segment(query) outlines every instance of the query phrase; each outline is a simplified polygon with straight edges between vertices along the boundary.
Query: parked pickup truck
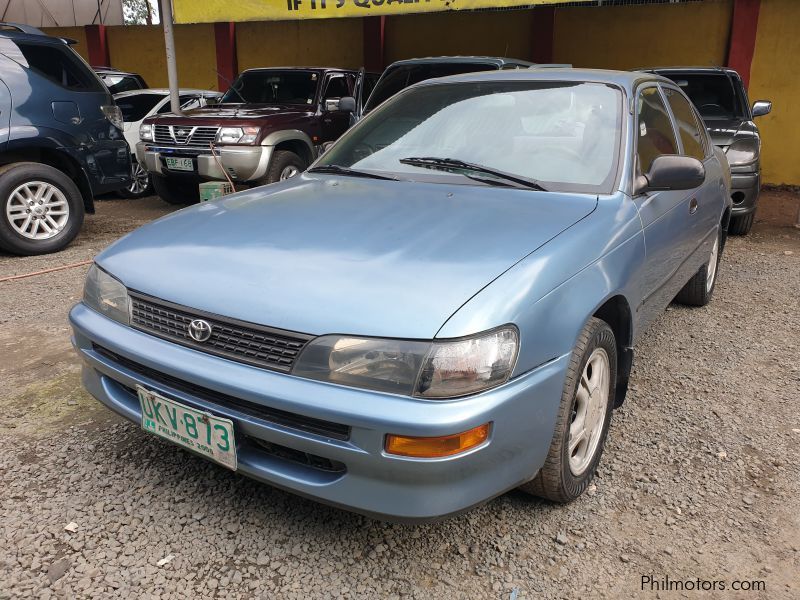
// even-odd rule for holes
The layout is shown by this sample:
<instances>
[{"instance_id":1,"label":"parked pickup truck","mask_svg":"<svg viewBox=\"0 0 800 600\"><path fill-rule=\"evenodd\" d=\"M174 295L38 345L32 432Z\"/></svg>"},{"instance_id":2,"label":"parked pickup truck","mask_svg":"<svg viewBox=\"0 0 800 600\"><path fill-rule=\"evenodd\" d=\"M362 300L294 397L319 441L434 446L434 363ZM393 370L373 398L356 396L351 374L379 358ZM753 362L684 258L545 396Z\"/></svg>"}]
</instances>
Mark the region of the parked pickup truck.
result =
<instances>
[{"instance_id":1,"label":"parked pickup truck","mask_svg":"<svg viewBox=\"0 0 800 600\"><path fill-rule=\"evenodd\" d=\"M339 107L340 98L356 96L365 73L335 68L293 68L252 68L240 74L217 104L176 114L170 113L145 119L140 128L140 141L136 148L137 159L149 173L156 193L169 203L180 204L198 201L198 184L203 180L231 180L234 184L261 185L286 179L303 171L316 157L324 143L335 140L349 128L351 107Z\"/></svg>"}]
</instances>

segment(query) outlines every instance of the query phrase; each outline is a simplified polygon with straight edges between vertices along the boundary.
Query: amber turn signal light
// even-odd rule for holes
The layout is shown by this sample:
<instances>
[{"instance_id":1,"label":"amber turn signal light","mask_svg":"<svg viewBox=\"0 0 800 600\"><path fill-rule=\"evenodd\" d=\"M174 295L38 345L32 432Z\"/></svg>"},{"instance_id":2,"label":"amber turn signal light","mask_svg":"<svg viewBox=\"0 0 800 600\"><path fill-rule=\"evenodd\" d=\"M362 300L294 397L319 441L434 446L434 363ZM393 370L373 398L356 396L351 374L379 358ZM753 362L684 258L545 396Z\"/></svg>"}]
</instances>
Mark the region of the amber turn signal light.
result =
<instances>
[{"instance_id":1,"label":"amber turn signal light","mask_svg":"<svg viewBox=\"0 0 800 600\"><path fill-rule=\"evenodd\" d=\"M464 452L481 444L488 439L490 422L461 433L444 436L432 437L409 437L391 434L386 435L385 447L386 453L402 456L421 458L433 458L450 456Z\"/></svg>"}]
</instances>

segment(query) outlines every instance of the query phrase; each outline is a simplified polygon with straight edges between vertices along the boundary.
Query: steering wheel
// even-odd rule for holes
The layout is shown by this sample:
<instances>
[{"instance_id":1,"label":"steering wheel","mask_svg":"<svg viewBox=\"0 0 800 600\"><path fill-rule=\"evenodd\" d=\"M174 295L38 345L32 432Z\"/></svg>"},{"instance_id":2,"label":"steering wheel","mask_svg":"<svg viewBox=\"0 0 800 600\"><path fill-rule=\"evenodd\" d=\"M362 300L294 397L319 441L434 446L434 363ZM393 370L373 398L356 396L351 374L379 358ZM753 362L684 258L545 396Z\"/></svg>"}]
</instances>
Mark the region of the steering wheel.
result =
<instances>
[{"instance_id":1,"label":"steering wheel","mask_svg":"<svg viewBox=\"0 0 800 600\"><path fill-rule=\"evenodd\" d=\"M709 109L716 110L720 112L725 112L725 111L724 107L718 104L714 103L708 103L700 106L699 109L701 112L705 109Z\"/></svg>"}]
</instances>

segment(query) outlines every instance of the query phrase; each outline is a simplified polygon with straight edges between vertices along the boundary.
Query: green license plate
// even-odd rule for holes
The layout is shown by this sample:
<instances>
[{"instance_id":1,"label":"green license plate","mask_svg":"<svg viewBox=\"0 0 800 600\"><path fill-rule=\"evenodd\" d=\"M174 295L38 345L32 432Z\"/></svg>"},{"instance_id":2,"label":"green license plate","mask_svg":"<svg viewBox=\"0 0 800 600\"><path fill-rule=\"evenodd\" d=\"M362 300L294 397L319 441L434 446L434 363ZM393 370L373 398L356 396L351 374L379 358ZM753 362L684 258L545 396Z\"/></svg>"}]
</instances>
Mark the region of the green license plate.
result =
<instances>
[{"instance_id":1,"label":"green license plate","mask_svg":"<svg viewBox=\"0 0 800 600\"><path fill-rule=\"evenodd\" d=\"M193 159L189 158L180 158L166 157L165 161L167 168L173 170L190 171L194 171L194 166Z\"/></svg>"},{"instance_id":2,"label":"green license plate","mask_svg":"<svg viewBox=\"0 0 800 600\"><path fill-rule=\"evenodd\" d=\"M237 470L237 459L232 420L213 416L209 413L197 410L166 398L154 392L137 385L137 392L142 413L141 425L144 430L155 434L181 446L188 448L232 470Z\"/></svg>"}]
</instances>

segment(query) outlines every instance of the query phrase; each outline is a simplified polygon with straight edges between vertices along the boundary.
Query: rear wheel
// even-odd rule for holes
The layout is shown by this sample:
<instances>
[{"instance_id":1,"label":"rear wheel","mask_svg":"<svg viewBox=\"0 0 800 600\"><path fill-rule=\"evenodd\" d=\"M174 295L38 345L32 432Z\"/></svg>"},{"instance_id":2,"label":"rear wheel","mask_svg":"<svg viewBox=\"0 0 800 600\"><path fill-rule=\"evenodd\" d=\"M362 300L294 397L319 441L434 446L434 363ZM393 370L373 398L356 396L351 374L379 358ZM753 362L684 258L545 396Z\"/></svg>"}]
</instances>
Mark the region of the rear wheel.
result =
<instances>
[{"instance_id":1,"label":"rear wheel","mask_svg":"<svg viewBox=\"0 0 800 600\"><path fill-rule=\"evenodd\" d=\"M75 183L65 174L50 166L38 163L27 162L8 165L0 169L0 247L16 254L27 255L45 254L61 250L73 240L80 230L84 217L84 206L81 194Z\"/></svg>"},{"instance_id":2,"label":"rear wheel","mask_svg":"<svg viewBox=\"0 0 800 600\"><path fill-rule=\"evenodd\" d=\"M722 229L715 240L710 253L708 262L702 266L694 276L688 281L675 298L676 302L690 306L704 306L709 303L714 289L717 277L719 264L721 259L722 237Z\"/></svg>"},{"instance_id":3,"label":"rear wheel","mask_svg":"<svg viewBox=\"0 0 800 600\"><path fill-rule=\"evenodd\" d=\"M753 225L755 212L748 213L750 214L731 217L728 232L733 235L745 235L749 233Z\"/></svg>"},{"instance_id":4,"label":"rear wheel","mask_svg":"<svg viewBox=\"0 0 800 600\"><path fill-rule=\"evenodd\" d=\"M177 178L173 178L152 174L151 177L152 186L156 194L168 203L176 205L189 204L199 202L199 185L197 181L191 180L185 181Z\"/></svg>"},{"instance_id":5,"label":"rear wheel","mask_svg":"<svg viewBox=\"0 0 800 600\"><path fill-rule=\"evenodd\" d=\"M582 329L570 359L555 428L545 464L533 480L521 486L522 490L555 502L565 503L574 500L582 494L594 476L603 448L609 425L616 385L617 353L615 336L608 324L599 319L592 317Z\"/></svg>"},{"instance_id":6,"label":"rear wheel","mask_svg":"<svg viewBox=\"0 0 800 600\"><path fill-rule=\"evenodd\" d=\"M132 180L130 185L126 188L121 189L119 193L122 197L134 199L144 197L152 194L153 190L150 180L150 175L142 165L134 158L132 161Z\"/></svg>"}]
</instances>

